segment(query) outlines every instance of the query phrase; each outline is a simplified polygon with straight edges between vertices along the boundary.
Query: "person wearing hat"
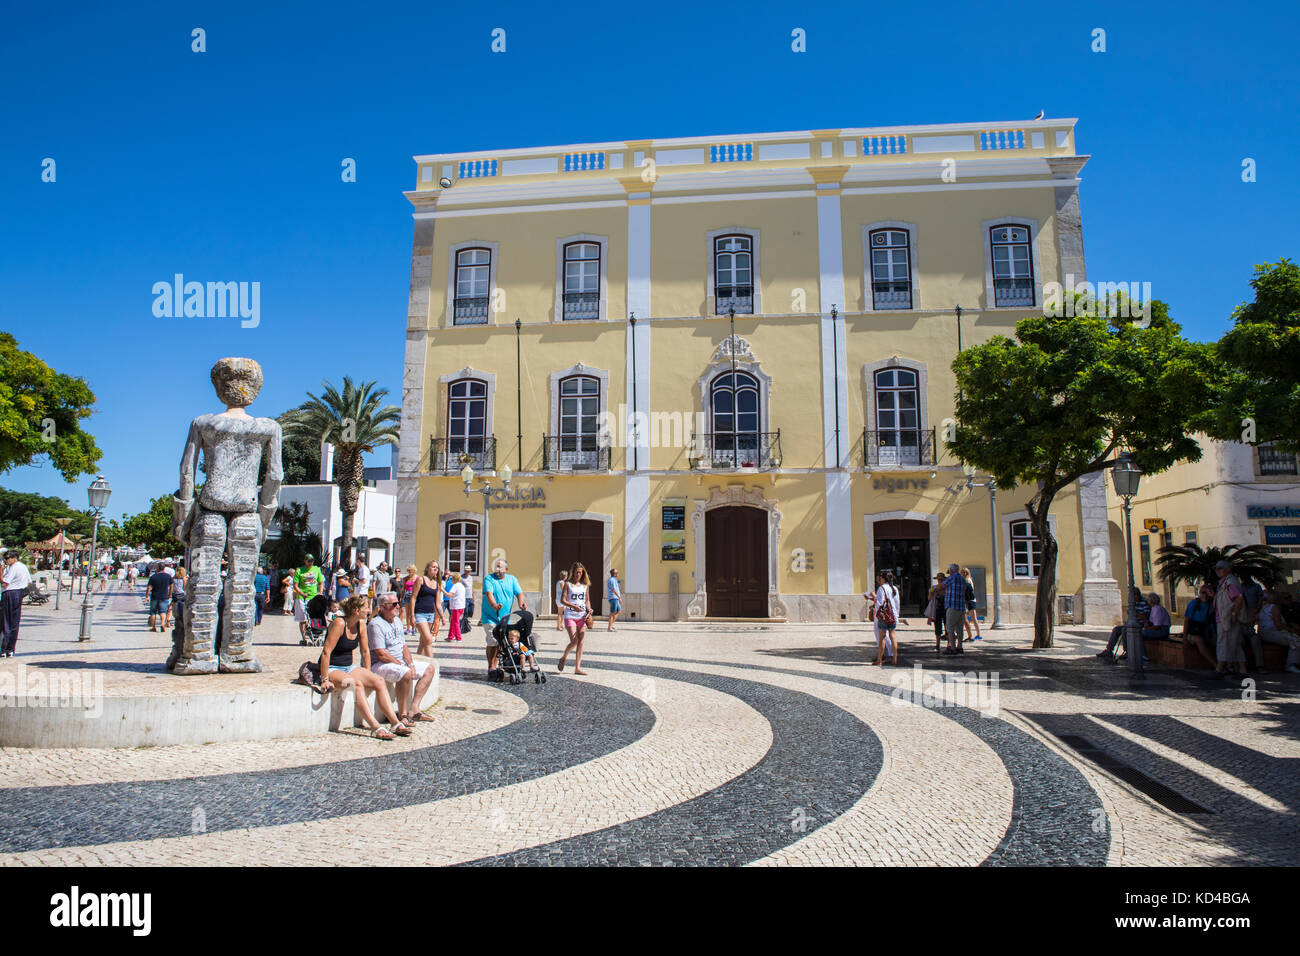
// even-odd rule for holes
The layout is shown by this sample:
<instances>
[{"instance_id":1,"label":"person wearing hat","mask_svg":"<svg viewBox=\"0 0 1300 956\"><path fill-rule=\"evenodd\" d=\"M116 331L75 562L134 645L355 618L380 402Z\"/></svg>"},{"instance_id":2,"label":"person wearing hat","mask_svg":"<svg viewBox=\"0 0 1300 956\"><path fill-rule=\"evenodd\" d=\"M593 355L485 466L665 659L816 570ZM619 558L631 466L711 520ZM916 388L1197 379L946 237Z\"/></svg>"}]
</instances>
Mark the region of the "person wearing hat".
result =
<instances>
[{"instance_id":1,"label":"person wearing hat","mask_svg":"<svg viewBox=\"0 0 1300 956\"><path fill-rule=\"evenodd\" d=\"M1219 579L1214 602L1218 638L1217 643L1217 662L1216 677L1223 680L1229 673L1233 676L1245 676L1245 658L1243 638L1243 627L1245 611L1245 597L1238 578L1232 573L1230 563L1221 559L1215 566L1215 572Z\"/></svg>"},{"instance_id":2,"label":"person wearing hat","mask_svg":"<svg viewBox=\"0 0 1300 956\"><path fill-rule=\"evenodd\" d=\"M314 555L306 554L303 566L294 572L293 587L294 599L294 620L299 623L301 639L306 640L306 626L307 622L306 603L325 588L325 578L320 568L314 565Z\"/></svg>"}]
</instances>

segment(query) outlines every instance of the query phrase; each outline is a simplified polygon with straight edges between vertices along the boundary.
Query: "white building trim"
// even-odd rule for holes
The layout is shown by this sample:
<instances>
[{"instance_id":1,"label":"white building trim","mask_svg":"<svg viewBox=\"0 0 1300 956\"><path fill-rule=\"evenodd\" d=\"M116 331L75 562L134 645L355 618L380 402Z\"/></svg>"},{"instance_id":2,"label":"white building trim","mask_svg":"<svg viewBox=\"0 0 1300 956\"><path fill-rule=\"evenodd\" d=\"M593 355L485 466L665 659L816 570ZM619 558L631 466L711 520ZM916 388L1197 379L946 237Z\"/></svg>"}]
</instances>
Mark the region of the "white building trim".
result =
<instances>
[{"instance_id":1,"label":"white building trim","mask_svg":"<svg viewBox=\"0 0 1300 956\"><path fill-rule=\"evenodd\" d=\"M1046 280L1042 273L1038 248L1039 225L1037 220L1013 216L1003 216L998 218L983 220L981 224L983 243L985 282L985 295L984 310L989 311L1023 311L1042 308L1042 285ZM1032 278L1030 284L1034 299L1030 305L1006 306L997 306L994 288L993 275L992 248L990 232L993 227L1003 224L1025 226L1029 231L1029 242Z\"/></svg>"},{"instance_id":2,"label":"white building trim","mask_svg":"<svg viewBox=\"0 0 1300 956\"><path fill-rule=\"evenodd\" d=\"M742 235L751 238L752 315L756 317L762 314L760 272L760 229L736 225L707 232L707 258L706 315L711 316L717 315L715 290L716 276L715 253L715 242L718 238L728 235Z\"/></svg>"},{"instance_id":3,"label":"white building trim","mask_svg":"<svg viewBox=\"0 0 1300 956\"><path fill-rule=\"evenodd\" d=\"M609 237L582 233L556 239L556 282L554 308L552 322L563 323L567 321L606 321L608 311L608 289L607 285L609 242ZM598 280L599 298L598 320L565 320L563 312L563 295L565 287L564 261L564 249L568 244L582 242L597 244L600 248L600 263Z\"/></svg>"},{"instance_id":4,"label":"white building trim","mask_svg":"<svg viewBox=\"0 0 1300 956\"><path fill-rule=\"evenodd\" d=\"M456 288L456 271L458 252L472 248L486 248L490 252L489 275L489 306L488 325L496 325L496 318L494 308L498 286L499 243L482 240L468 240L451 245L448 254L448 280L446 288L446 300L443 327L450 328L454 326L454 304Z\"/></svg>"},{"instance_id":5,"label":"white building trim","mask_svg":"<svg viewBox=\"0 0 1300 956\"><path fill-rule=\"evenodd\" d=\"M863 311L867 313L921 311L918 260L917 226L913 223L898 221L878 221L862 226L862 235L864 292ZM872 282L873 278L869 237L872 232L883 229L891 229L905 231L908 237L909 269L911 302L909 309L875 309Z\"/></svg>"},{"instance_id":6,"label":"white building trim","mask_svg":"<svg viewBox=\"0 0 1300 956\"><path fill-rule=\"evenodd\" d=\"M874 591L875 583L874 548L874 523L878 521L895 520L910 520L927 522L929 532L929 549L930 571L927 581L932 581L940 567L939 546L939 518L937 514L906 511L893 511L864 515L865 553L867 574L866 587Z\"/></svg>"},{"instance_id":7,"label":"white building trim","mask_svg":"<svg viewBox=\"0 0 1300 956\"><path fill-rule=\"evenodd\" d=\"M1030 520L1027 512L1021 511L999 515L999 530L1002 539L998 546L1001 550L1001 571L1004 585L1012 584L1037 583L1038 575L1019 577L1015 576L1012 560L1012 539L1011 524ZM1056 576L1059 580L1061 545L1057 530L1057 517L1049 512L1048 519L1050 530L1058 545L1058 558L1056 566Z\"/></svg>"}]
</instances>

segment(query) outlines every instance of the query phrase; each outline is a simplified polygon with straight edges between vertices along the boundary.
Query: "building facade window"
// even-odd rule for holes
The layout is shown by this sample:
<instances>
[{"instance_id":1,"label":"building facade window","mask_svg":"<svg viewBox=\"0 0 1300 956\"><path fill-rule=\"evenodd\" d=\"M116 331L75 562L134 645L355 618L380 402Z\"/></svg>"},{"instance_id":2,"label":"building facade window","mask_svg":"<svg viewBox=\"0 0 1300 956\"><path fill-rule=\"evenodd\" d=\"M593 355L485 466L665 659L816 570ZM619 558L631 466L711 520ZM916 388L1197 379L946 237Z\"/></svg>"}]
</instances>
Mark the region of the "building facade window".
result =
<instances>
[{"instance_id":1,"label":"building facade window","mask_svg":"<svg viewBox=\"0 0 1300 956\"><path fill-rule=\"evenodd\" d=\"M912 308L912 269L909 236L906 231L899 229L878 229L869 233L872 308L876 310L899 309L906 310Z\"/></svg>"},{"instance_id":2,"label":"building facade window","mask_svg":"<svg viewBox=\"0 0 1300 956\"><path fill-rule=\"evenodd\" d=\"M446 524L445 551L445 571L463 574L467 572L478 578L479 574L479 547L480 535L478 522L470 520L451 521Z\"/></svg>"},{"instance_id":3,"label":"building facade window","mask_svg":"<svg viewBox=\"0 0 1300 956\"><path fill-rule=\"evenodd\" d=\"M1151 564L1151 553L1150 536L1147 534L1139 535L1140 563L1142 585L1149 587L1152 581Z\"/></svg>"},{"instance_id":4,"label":"building facade window","mask_svg":"<svg viewBox=\"0 0 1300 956\"><path fill-rule=\"evenodd\" d=\"M455 454L483 455L486 437L487 403L488 389L486 383L475 379L461 379L450 383L448 389L448 417L447 430L448 452Z\"/></svg>"},{"instance_id":5,"label":"building facade window","mask_svg":"<svg viewBox=\"0 0 1300 956\"><path fill-rule=\"evenodd\" d=\"M1198 532L1194 531L1187 531L1183 534L1185 539L1184 544L1188 546L1194 546L1198 544Z\"/></svg>"},{"instance_id":6,"label":"building facade window","mask_svg":"<svg viewBox=\"0 0 1300 956\"><path fill-rule=\"evenodd\" d=\"M714 241L714 285L716 314L723 315L734 309L737 314L754 314L753 255L753 241L750 236L733 234L717 237Z\"/></svg>"},{"instance_id":7,"label":"building facade window","mask_svg":"<svg viewBox=\"0 0 1300 956\"><path fill-rule=\"evenodd\" d=\"M1033 264L1030 245L1031 237L1029 228L1022 225L1004 223L992 227L989 232L990 240L992 276L995 307L1032 307L1035 302Z\"/></svg>"},{"instance_id":8,"label":"building facade window","mask_svg":"<svg viewBox=\"0 0 1300 956\"><path fill-rule=\"evenodd\" d=\"M601 246L594 242L573 242L565 245L563 250L564 262L563 320L579 319L590 320L600 318Z\"/></svg>"},{"instance_id":9,"label":"building facade window","mask_svg":"<svg viewBox=\"0 0 1300 956\"><path fill-rule=\"evenodd\" d=\"M484 248L468 248L456 252L454 285L455 293L453 308L453 325L487 324L490 302L491 250Z\"/></svg>"},{"instance_id":10,"label":"building facade window","mask_svg":"<svg viewBox=\"0 0 1300 956\"><path fill-rule=\"evenodd\" d=\"M1013 579L1037 579L1041 568L1041 549L1039 541L1033 532L1031 522L1027 520L1011 522L1010 529Z\"/></svg>"},{"instance_id":11,"label":"building facade window","mask_svg":"<svg viewBox=\"0 0 1300 956\"><path fill-rule=\"evenodd\" d=\"M600 383L597 378L586 376L571 376L560 381L559 433L558 464L562 466L576 466L592 468L597 464L599 421Z\"/></svg>"},{"instance_id":12,"label":"building facade window","mask_svg":"<svg viewBox=\"0 0 1300 956\"><path fill-rule=\"evenodd\" d=\"M714 460L736 466L752 466L757 462L760 444L760 406L758 380L746 372L727 372L715 377L710 388L710 418L713 445L712 454Z\"/></svg>"},{"instance_id":13,"label":"building facade window","mask_svg":"<svg viewBox=\"0 0 1300 956\"><path fill-rule=\"evenodd\" d=\"M909 368L895 367L877 371L874 378L875 412L875 429L873 445L877 463L881 465L896 464L915 465L920 463L922 442L921 438L918 379L917 372Z\"/></svg>"},{"instance_id":14,"label":"building facade window","mask_svg":"<svg viewBox=\"0 0 1300 956\"><path fill-rule=\"evenodd\" d=\"M1297 475L1297 458L1295 454L1278 449L1273 443L1258 445L1258 467L1257 474L1261 476L1282 475Z\"/></svg>"}]
</instances>

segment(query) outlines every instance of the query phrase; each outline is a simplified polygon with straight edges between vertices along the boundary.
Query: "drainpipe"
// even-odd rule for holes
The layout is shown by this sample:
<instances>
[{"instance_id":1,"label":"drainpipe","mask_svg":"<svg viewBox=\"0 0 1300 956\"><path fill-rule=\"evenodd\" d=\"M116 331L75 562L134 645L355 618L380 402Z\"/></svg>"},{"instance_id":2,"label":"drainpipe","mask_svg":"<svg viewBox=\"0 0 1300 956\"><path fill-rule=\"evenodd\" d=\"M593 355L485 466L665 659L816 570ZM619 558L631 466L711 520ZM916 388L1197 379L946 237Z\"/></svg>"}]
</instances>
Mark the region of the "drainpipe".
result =
<instances>
[{"instance_id":1,"label":"drainpipe","mask_svg":"<svg viewBox=\"0 0 1300 956\"><path fill-rule=\"evenodd\" d=\"M634 313L629 313L629 321L631 341L632 367L630 371L632 387L633 407L631 411L632 425L632 448L633 462L632 469L635 473L638 469L638 445L637 420L636 416L638 404L637 394L636 355L636 338L635 333L636 319Z\"/></svg>"},{"instance_id":2,"label":"drainpipe","mask_svg":"<svg viewBox=\"0 0 1300 956\"><path fill-rule=\"evenodd\" d=\"M836 305L833 304L831 309L833 341L833 360L832 373L834 381L834 403L836 462L837 470L841 465L840 427L838 413L839 392L838 379L838 337L836 324L838 315Z\"/></svg>"}]
</instances>

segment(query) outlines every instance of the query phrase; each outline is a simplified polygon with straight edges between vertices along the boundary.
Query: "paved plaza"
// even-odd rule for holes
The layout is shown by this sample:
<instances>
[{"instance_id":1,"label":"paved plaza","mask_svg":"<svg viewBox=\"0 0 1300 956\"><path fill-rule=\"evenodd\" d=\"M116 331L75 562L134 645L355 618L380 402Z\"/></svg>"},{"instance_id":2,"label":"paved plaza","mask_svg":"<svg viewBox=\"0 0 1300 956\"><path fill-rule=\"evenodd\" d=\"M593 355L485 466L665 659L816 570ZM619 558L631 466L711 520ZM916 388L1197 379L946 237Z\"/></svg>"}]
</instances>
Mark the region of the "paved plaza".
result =
<instances>
[{"instance_id":1,"label":"paved plaza","mask_svg":"<svg viewBox=\"0 0 1300 956\"><path fill-rule=\"evenodd\" d=\"M0 783L7 812L0 824L0 864L15 865L418 863L451 864L1247 865L1300 863L1300 773L1300 679L1271 673L1245 689L1198 674L1152 671L1141 687L1093 656L1105 636L1101 629L1062 627L1054 651L1030 653L1028 628L998 630L957 658L938 656L923 620L904 627L900 668L873 668L866 625L623 624L611 635L600 624L587 641L583 678L554 672L563 637L544 619L536 628L547 684L489 685L477 629L461 644L438 643L442 696L413 738L383 743L358 730L295 739L115 750L0 749ZM90 665L157 683L164 694L190 681L163 672L167 638L148 632L142 591L96 595L95 641L77 645L78 606L26 608L16 663L34 669ZM287 683L308 656L289 617L269 614L256 634L264 659Z\"/></svg>"}]
</instances>

